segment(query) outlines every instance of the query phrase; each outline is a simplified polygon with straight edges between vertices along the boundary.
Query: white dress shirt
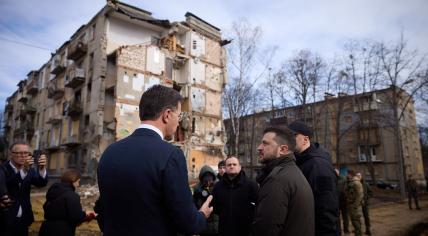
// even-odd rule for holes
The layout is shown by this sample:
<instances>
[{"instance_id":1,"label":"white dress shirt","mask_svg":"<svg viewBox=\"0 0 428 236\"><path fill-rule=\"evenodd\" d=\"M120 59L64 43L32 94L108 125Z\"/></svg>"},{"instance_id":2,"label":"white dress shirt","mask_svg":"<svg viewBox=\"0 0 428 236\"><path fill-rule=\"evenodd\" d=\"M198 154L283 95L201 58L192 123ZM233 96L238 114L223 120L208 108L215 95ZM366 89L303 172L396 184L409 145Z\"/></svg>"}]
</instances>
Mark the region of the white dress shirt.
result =
<instances>
[{"instance_id":1,"label":"white dress shirt","mask_svg":"<svg viewBox=\"0 0 428 236\"><path fill-rule=\"evenodd\" d=\"M20 169L19 172L22 180L27 176L27 172L24 171L24 169ZM22 208L20 204L18 212L16 217L18 217L18 218L22 217ZM12 161L9 162L10 165L13 169L16 174L18 173L18 169L13 165ZM42 174L40 171L39 173L42 178L46 178L46 177L47 172L45 168Z\"/></svg>"},{"instance_id":2,"label":"white dress shirt","mask_svg":"<svg viewBox=\"0 0 428 236\"><path fill-rule=\"evenodd\" d=\"M164 138L163 133L156 127L152 125L146 124L142 124L137 128L142 128L149 129L155 131L163 140Z\"/></svg>"}]
</instances>

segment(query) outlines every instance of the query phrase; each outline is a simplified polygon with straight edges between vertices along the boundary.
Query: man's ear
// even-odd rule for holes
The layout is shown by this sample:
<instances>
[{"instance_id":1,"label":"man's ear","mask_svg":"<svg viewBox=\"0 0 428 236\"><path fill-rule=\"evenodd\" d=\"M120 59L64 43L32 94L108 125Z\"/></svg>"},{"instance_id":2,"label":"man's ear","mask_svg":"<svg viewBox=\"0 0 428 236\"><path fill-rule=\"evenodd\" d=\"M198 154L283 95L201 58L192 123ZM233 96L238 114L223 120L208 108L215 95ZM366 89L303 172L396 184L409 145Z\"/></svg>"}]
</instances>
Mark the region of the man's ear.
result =
<instances>
[{"instance_id":1,"label":"man's ear","mask_svg":"<svg viewBox=\"0 0 428 236\"><path fill-rule=\"evenodd\" d=\"M161 116L163 124L164 123L168 123L169 117L170 113L169 115L169 110L167 109L165 110L164 110Z\"/></svg>"},{"instance_id":2,"label":"man's ear","mask_svg":"<svg viewBox=\"0 0 428 236\"><path fill-rule=\"evenodd\" d=\"M284 144L285 145L280 145L280 149L279 152L281 156L284 155L288 154L289 150L288 145Z\"/></svg>"}]
</instances>

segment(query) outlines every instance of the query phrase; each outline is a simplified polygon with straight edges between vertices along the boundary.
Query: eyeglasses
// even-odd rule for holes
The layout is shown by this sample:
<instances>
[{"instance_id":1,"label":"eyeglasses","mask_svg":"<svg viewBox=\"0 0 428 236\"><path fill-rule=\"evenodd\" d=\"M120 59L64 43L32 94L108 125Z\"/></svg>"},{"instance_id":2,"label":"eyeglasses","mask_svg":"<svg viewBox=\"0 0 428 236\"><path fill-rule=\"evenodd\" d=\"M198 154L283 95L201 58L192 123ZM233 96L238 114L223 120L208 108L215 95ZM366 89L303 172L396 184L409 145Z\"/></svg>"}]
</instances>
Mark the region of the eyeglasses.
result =
<instances>
[{"instance_id":1,"label":"eyeglasses","mask_svg":"<svg viewBox=\"0 0 428 236\"><path fill-rule=\"evenodd\" d=\"M181 112L176 116L178 116L178 120L181 121L183 118L184 114L185 113ZM177 114L176 111L177 110L171 110L171 112Z\"/></svg>"},{"instance_id":2,"label":"eyeglasses","mask_svg":"<svg viewBox=\"0 0 428 236\"><path fill-rule=\"evenodd\" d=\"M11 153L18 156L28 156L32 153L28 152L16 152L12 151Z\"/></svg>"}]
</instances>

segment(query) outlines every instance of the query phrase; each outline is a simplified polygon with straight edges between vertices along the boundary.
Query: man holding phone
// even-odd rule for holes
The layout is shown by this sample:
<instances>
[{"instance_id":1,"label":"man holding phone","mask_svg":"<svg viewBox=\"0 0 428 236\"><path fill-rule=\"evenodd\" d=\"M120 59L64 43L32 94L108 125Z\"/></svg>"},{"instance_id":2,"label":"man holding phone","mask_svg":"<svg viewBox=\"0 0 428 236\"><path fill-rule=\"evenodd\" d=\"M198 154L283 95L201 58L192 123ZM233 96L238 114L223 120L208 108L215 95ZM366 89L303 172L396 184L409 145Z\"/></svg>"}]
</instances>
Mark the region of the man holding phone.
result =
<instances>
[{"instance_id":1,"label":"man holding phone","mask_svg":"<svg viewBox=\"0 0 428 236\"><path fill-rule=\"evenodd\" d=\"M28 235L28 228L34 220L30 199L31 184L37 187L45 187L48 181L46 167L47 160L46 155L40 153L40 157L36 157L31 156L30 147L26 142L19 141L12 144L9 149L10 160L9 160L0 166L1 170L4 174L7 192L6 198L8 198L9 206L6 211L2 211L0 222L0 235L9 236L9 235L20 236L24 236ZM4 195L2 200L5 199Z\"/></svg>"}]
</instances>

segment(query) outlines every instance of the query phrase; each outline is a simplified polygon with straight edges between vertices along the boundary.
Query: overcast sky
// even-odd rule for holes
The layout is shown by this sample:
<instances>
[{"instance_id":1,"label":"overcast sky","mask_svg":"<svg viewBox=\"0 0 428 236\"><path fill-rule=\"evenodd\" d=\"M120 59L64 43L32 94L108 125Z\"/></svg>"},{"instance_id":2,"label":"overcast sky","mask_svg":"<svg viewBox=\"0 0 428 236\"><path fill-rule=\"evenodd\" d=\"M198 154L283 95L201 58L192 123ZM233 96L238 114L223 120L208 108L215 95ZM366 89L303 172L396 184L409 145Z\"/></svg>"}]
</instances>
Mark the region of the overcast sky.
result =
<instances>
[{"instance_id":1,"label":"overcast sky","mask_svg":"<svg viewBox=\"0 0 428 236\"><path fill-rule=\"evenodd\" d=\"M259 25L263 30L263 46L278 45L280 50L276 58L277 63L282 61L294 51L302 49L310 49L328 57L341 50L343 42L348 39L371 39L389 41L395 41L403 29L411 47L428 53L428 1L424 0L275 0L268 1L254 0L234 0L230 1L220 0L208 1L202 0L196 1L186 0L176 1L154 0L129 0L124 2L152 12L154 17L174 21L183 21L185 13L189 11L225 31L230 27L231 23L244 17L254 26ZM86 23L106 4L106 0L0 0L0 110L4 109L5 99L13 93L17 88L16 84L21 80L26 78L26 74L31 70L38 69L50 59L50 52L53 52L67 40L81 25Z\"/></svg>"}]
</instances>

